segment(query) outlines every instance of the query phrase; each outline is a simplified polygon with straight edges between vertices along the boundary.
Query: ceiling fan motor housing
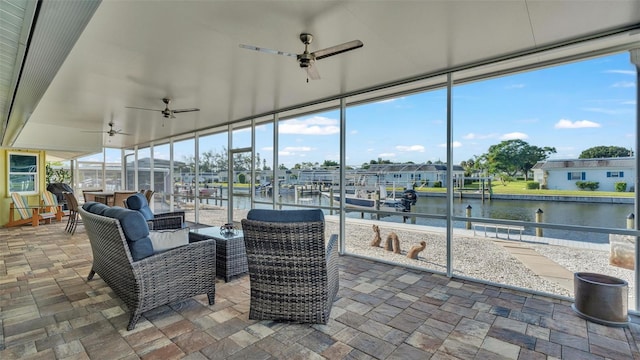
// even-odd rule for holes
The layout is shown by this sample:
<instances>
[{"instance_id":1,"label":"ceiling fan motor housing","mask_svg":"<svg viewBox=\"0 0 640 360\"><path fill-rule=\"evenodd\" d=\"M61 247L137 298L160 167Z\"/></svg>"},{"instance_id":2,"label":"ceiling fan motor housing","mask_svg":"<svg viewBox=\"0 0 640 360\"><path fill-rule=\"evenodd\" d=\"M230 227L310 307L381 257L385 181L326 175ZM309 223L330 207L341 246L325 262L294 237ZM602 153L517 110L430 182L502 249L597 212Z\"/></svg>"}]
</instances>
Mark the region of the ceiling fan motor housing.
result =
<instances>
[{"instance_id":1,"label":"ceiling fan motor housing","mask_svg":"<svg viewBox=\"0 0 640 360\"><path fill-rule=\"evenodd\" d=\"M298 54L298 59L300 67L302 68L306 68L310 67L313 63L314 59L313 55L312 55L307 52L304 53L299 55Z\"/></svg>"}]
</instances>

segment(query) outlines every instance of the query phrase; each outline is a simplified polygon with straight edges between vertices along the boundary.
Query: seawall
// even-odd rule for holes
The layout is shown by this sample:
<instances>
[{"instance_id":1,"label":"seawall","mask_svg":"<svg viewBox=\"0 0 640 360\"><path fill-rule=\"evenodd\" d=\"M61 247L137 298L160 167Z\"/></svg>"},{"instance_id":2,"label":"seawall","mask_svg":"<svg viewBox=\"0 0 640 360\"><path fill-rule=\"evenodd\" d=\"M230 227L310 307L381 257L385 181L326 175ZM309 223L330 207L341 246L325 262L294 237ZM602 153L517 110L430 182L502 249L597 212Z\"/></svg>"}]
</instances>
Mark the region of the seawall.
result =
<instances>
[{"instance_id":1,"label":"seawall","mask_svg":"<svg viewBox=\"0 0 640 360\"><path fill-rule=\"evenodd\" d=\"M490 196L491 199L502 200L533 201L571 202L597 203L614 204L633 204L635 199L626 197L612 197L578 196L545 195L534 195L512 194L494 194ZM481 199L481 194L474 192L454 192L454 198L458 199L463 198ZM418 197L446 197L446 193L421 192L417 191ZM484 193L485 199L489 199L489 193Z\"/></svg>"}]
</instances>

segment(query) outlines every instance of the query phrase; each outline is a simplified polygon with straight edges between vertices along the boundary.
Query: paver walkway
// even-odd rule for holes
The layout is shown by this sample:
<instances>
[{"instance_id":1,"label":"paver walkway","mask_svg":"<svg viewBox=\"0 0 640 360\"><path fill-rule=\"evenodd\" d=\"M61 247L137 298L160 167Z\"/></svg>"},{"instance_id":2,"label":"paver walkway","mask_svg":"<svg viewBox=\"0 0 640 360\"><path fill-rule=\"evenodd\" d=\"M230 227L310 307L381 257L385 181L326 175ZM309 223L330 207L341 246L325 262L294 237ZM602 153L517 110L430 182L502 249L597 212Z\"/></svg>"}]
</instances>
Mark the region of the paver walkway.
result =
<instances>
[{"instance_id":1,"label":"paver walkway","mask_svg":"<svg viewBox=\"0 0 640 360\"><path fill-rule=\"evenodd\" d=\"M216 285L216 304L209 306L205 294L145 312L133 331L125 331L129 316L128 309L98 275L91 281L85 281L91 266L91 249L83 226L73 236L64 232L64 222L38 227L0 228L0 359L265 359L439 359L599 359L639 359L640 319L632 314L629 328L613 328L589 322L577 316L570 307L571 302L466 280L452 279L436 274L349 256L340 257L340 289L327 325L297 324L248 320L250 279L246 276L226 283L220 280ZM527 249L511 247L523 256L527 256Z\"/></svg>"},{"instance_id":2,"label":"paver walkway","mask_svg":"<svg viewBox=\"0 0 640 360\"><path fill-rule=\"evenodd\" d=\"M574 274L570 271L531 248L524 243L511 241L495 240L494 243L502 247L513 255L517 259L536 274L545 279L556 283L562 287L570 291L574 291L574 286L573 282Z\"/></svg>"}]
</instances>

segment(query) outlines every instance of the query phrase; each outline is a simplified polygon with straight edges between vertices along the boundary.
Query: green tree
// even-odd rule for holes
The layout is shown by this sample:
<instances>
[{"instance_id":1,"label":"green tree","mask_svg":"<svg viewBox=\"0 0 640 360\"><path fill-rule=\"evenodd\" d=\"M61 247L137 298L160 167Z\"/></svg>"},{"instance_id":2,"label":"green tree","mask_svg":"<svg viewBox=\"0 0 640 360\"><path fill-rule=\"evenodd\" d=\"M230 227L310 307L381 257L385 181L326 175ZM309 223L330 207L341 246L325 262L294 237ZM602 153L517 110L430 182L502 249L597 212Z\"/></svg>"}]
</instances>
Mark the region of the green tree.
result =
<instances>
[{"instance_id":1,"label":"green tree","mask_svg":"<svg viewBox=\"0 0 640 360\"><path fill-rule=\"evenodd\" d=\"M495 145L490 146L486 155L484 155L488 171L493 174L499 174L503 173L510 177L515 176L518 171L522 172L527 180L529 172L534 165L538 162L547 159L549 155L556 152L555 147L541 147L530 145L526 142L519 139L507 140Z\"/></svg>"},{"instance_id":2,"label":"green tree","mask_svg":"<svg viewBox=\"0 0 640 360\"><path fill-rule=\"evenodd\" d=\"M464 173L465 177L470 177L475 169L476 164L474 159L470 159L465 161L463 160L460 164L460 166L464 169Z\"/></svg>"},{"instance_id":3,"label":"green tree","mask_svg":"<svg viewBox=\"0 0 640 360\"><path fill-rule=\"evenodd\" d=\"M293 167L293 169L313 169L319 166L319 164L318 162L314 163L310 162L304 162L300 163L296 163Z\"/></svg>"},{"instance_id":4,"label":"green tree","mask_svg":"<svg viewBox=\"0 0 640 360\"><path fill-rule=\"evenodd\" d=\"M61 162L46 162L46 184L57 183L69 183L71 179L71 174L70 170L63 169Z\"/></svg>"},{"instance_id":5,"label":"green tree","mask_svg":"<svg viewBox=\"0 0 640 360\"><path fill-rule=\"evenodd\" d=\"M324 160L322 167L335 167L339 166L339 163L335 161L331 160Z\"/></svg>"},{"instance_id":6,"label":"green tree","mask_svg":"<svg viewBox=\"0 0 640 360\"><path fill-rule=\"evenodd\" d=\"M606 158L625 157L629 157L634 155L632 150L623 147L617 146L596 146L587 149L582 152L579 156L580 159Z\"/></svg>"}]
</instances>

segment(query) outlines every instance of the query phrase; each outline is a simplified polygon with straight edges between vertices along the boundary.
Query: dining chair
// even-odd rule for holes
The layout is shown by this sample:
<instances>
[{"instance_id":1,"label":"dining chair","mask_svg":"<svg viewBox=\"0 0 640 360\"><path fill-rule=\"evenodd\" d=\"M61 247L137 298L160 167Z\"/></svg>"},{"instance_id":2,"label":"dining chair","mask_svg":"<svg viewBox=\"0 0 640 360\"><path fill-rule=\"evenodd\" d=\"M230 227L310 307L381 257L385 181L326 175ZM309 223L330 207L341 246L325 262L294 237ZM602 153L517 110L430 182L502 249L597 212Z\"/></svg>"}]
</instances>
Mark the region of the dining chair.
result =
<instances>
[{"instance_id":1,"label":"dining chair","mask_svg":"<svg viewBox=\"0 0 640 360\"><path fill-rule=\"evenodd\" d=\"M151 206L151 202L153 195L155 192L152 190L149 189L145 190L144 194L146 198L149 205Z\"/></svg>"},{"instance_id":2,"label":"dining chair","mask_svg":"<svg viewBox=\"0 0 640 360\"><path fill-rule=\"evenodd\" d=\"M136 194L130 191L115 191L113 197L113 201L111 204L107 204L111 206L127 207L126 203L126 199L131 196Z\"/></svg>"},{"instance_id":3,"label":"dining chair","mask_svg":"<svg viewBox=\"0 0 640 360\"><path fill-rule=\"evenodd\" d=\"M84 202L95 201L95 195L90 193L93 192L101 192L104 190L100 189L85 189L87 190L82 190L83 198Z\"/></svg>"},{"instance_id":4,"label":"dining chair","mask_svg":"<svg viewBox=\"0 0 640 360\"><path fill-rule=\"evenodd\" d=\"M67 202L67 206L69 211L69 215L67 224L64 230L70 233L74 235L78 223L82 223L78 210L79 205L77 199L73 193L69 192L62 192Z\"/></svg>"}]
</instances>

